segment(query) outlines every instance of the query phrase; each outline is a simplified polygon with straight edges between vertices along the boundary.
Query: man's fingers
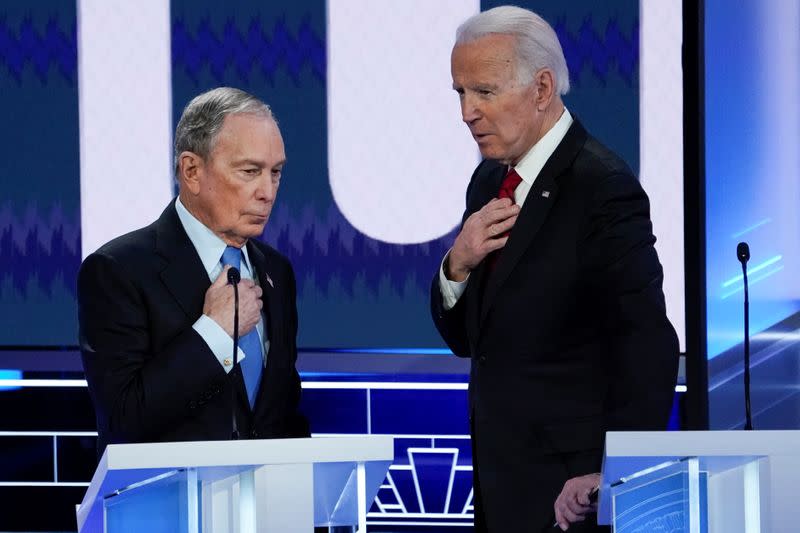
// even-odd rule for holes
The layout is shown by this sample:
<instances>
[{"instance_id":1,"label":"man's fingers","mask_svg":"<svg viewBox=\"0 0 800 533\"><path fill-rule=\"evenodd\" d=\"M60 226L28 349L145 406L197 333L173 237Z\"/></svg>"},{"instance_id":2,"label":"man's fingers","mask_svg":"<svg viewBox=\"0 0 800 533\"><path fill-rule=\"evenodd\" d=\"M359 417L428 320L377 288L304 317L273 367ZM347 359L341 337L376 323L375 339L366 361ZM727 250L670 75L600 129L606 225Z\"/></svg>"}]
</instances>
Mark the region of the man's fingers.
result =
<instances>
[{"instance_id":1,"label":"man's fingers","mask_svg":"<svg viewBox=\"0 0 800 533\"><path fill-rule=\"evenodd\" d=\"M565 506L562 506L556 514L556 519L559 524L568 523L572 523L579 522L584 520L583 516L575 513Z\"/></svg>"},{"instance_id":2,"label":"man's fingers","mask_svg":"<svg viewBox=\"0 0 800 533\"><path fill-rule=\"evenodd\" d=\"M509 204L501 207L495 206L491 206L487 205L482 211L482 214L485 221L492 223L502 220L519 213L521 209L517 204Z\"/></svg>"},{"instance_id":3,"label":"man's fingers","mask_svg":"<svg viewBox=\"0 0 800 533\"><path fill-rule=\"evenodd\" d=\"M594 489L590 488L585 490L580 491L577 495L577 499L578 503L584 506L591 506L591 501L590 503L589 495Z\"/></svg>"},{"instance_id":4,"label":"man's fingers","mask_svg":"<svg viewBox=\"0 0 800 533\"><path fill-rule=\"evenodd\" d=\"M591 511L591 506L582 505L576 500L570 498L566 498L563 503L567 508L572 513L577 516L583 516Z\"/></svg>"},{"instance_id":5,"label":"man's fingers","mask_svg":"<svg viewBox=\"0 0 800 533\"><path fill-rule=\"evenodd\" d=\"M504 247L508 240L509 236L505 236L500 238L490 239L486 241L484 247L487 255L492 252L500 249Z\"/></svg>"},{"instance_id":6,"label":"man's fingers","mask_svg":"<svg viewBox=\"0 0 800 533\"><path fill-rule=\"evenodd\" d=\"M226 265L223 269L221 274L217 278L212 285L212 287L218 287L226 285L228 283L227 278L227 273L231 267L230 265Z\"/></svg>"},{"instance_id":7,"label":"man's fingers","mask_svg":"<svg viewBox=\"0 0 800 533\"><path fill-rule=\"evenodd\" d=\"M518 217L516 214L506 219L496 222L490 225L487 229L487 239L495 238L507 232L512 229L516 222Z\"/></svg>"}]
</instances>

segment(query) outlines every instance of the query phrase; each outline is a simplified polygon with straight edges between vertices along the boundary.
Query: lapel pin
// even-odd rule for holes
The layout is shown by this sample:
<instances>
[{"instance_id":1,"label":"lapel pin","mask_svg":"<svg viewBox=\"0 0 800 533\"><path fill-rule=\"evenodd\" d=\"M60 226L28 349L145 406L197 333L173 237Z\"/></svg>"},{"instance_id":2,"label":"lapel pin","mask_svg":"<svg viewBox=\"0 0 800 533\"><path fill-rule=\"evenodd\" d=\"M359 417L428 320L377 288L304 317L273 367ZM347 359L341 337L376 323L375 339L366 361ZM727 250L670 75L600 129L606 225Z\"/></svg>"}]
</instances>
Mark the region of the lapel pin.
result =
<instances>
[{"instance_id":1,"label":"lapel pin","mask_svg":"<svg viewBox=\"0 0 800 533\"><path fill-rule=\"evenodd\" d=\"M543 191L541 195L541 196L545 198L549 198L550 194L550 191Z\"/></svg>"},{"instance_id":2,"label":"lapel pin","mask_svg":"<svg viewBox=\"0 0 800 533\"><path fill-rule=\"evenodd\" d=\"M270 287L274 288L274 284L273 281L269 275L270 274L265 274L266 281L269 283Z\"/></svg>"}]
</instances>

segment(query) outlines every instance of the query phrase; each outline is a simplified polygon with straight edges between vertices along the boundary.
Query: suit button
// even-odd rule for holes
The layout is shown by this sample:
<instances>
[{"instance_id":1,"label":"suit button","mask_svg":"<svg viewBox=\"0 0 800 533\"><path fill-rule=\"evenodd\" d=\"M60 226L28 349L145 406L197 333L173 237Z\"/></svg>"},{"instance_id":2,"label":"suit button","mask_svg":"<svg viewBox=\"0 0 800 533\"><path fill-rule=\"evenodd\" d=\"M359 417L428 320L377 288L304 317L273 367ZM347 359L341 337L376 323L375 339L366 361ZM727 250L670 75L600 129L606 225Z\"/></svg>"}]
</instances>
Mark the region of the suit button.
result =
<instances>
[{"instance_id":1,"label":"suit button","mask_svg":"<svg viewBox=\"0 0 800 533\"><path fill-rule=\"evenodd\" d=\"M480 355L478 358L478 362L482 365L486 363L487 359L485 355Z\"/></svg>"},{"instance_id":2,"label":"suit button","mask_svg":"<svg viewBox=\"0 0 800 533\"><path fill-rule=\"evenodd\" d=\"M251 432L251 438L252 438L256 439L260 437L260 435L258 431L254 429Z\"/></svg>"},{"instance_id":3,"label":"suit button","mask_svg":"<svg viewBox=\"0 0 800 533\"><path fill-rule=\"evenodd\" d=\"M194 401L190 401L188 405L189 408L191 409L195 409L197 407L197 403Z\"/></svg>"}]
</instances>

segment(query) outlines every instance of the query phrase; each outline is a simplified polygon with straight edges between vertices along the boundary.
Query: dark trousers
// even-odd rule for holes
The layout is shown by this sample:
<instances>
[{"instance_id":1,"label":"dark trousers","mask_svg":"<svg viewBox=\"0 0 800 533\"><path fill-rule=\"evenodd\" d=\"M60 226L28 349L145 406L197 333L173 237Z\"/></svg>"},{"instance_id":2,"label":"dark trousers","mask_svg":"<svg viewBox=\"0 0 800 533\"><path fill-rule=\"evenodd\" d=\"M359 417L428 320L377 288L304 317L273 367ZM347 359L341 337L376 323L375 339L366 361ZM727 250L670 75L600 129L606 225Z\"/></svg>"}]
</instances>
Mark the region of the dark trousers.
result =
<instances>
[{"instance_id":1,"label":"dark trousers","mask_svg":"<svg viewBox=\"0 0 800 533\"><path fill-rule=\"evenodd\" d=\"M587 451L552 455L536 463L541 465L543 472L554 469L562 471L566 469L569 478L600 471L602 456L602 450L591 450ZM473 476L474 532L479 533L517 533L505 531L493 531L487 523L482 502L480 481L478 468L473 467ZM597 518L596 514L587 515L585 521L572 524L567 530L571 533L610 533L611 527L597 525ZM554 510L544 524L540 522L532 523L522 529L519 533L554 533L562 531L558 526L553 526L555 517ZM471 440L473 459L477 457L477 440L474 434L474 428L471 426L472 436ZM552 509L555 499L551 501L537 503L547 506ZM560 493L561 487L554 487L552 491L556 496ZM544 480L549 476L543 475ZM536 507L535 502L530 502Z\"/></svg>"}]
</instances>

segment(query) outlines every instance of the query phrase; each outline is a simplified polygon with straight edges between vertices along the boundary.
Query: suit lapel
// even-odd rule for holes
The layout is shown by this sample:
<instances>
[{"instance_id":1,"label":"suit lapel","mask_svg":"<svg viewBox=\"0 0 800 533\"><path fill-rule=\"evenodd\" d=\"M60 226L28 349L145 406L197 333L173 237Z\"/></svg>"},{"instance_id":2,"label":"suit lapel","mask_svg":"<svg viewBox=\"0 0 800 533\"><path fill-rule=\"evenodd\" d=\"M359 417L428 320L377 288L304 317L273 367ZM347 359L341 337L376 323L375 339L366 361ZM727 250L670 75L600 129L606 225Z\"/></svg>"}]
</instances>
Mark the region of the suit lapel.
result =
<instances>
[{"instance_id":1,"label":"suit lapel","mask_svg":"<svg viewBox=\"0 0 800 533\"><path fill-rule=\"evenodd\" d=\"M485 280L486 286L480 312L480 324L482 324L495 301L499 291L522 256L528 250L547 217L558 196L557 178L569 168L586 140L586 132L580 123L575 120L562 141L543 167L529 191L511 234L499 257L493 273Z\"/></svg>"},{"instance_id":2,"label":"suit lapel","mask_svg":"<svg viewBox=\"0 0 800 533\"><path fill-rule=\"evenodd\" d=\"M210 283L208 275L194 247L179 220L173 200L162 214L157 223L156 251L165 260L166 264L160 275L167 291L173 296L188 318L195 319L202 313L205 295Z\"/></svg>"},{"instance_id":3,"label":"suit lapel","mask_svg":"<svg viewBox=\"0 0 800 533\"><path fill-rule=\"evenodd\" d=\"M470 275L470 281L466 288L465 296L467 304L466 312L468 322L475 327L468 327L467 332L470 337L471 345L476 346L478 341L478 328L481 318L482 301L485 293L485 286L487 275L487 261L482 261ZM507 170L506 165L498 165L486 178L487 185L479 194L481 201L475 206L477 211L492 199L496 197Z\"/></svg>"}]
</instances>

